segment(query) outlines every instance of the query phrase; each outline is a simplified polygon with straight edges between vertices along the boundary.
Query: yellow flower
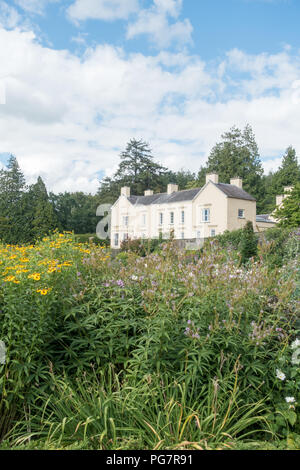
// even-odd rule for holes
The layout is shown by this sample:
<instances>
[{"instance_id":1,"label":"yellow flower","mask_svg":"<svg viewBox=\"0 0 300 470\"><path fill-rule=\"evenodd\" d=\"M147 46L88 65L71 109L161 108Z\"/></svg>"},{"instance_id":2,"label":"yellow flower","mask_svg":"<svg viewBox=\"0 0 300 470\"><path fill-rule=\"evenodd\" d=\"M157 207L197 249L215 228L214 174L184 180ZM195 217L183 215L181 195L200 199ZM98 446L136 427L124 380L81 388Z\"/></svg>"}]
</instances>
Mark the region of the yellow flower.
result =
<instances>
[{"instance_id":1,"label":"yellow flower","mask_svg":"<svg viewBox=\"0 0 300 470\"><path fill-rule=\"evenodd\" d=\"M47 288L49 289L39 289L35 291L38 293L39 293L44 296L48 294L51 290L51 288Z\"/></svg>"},{"instance_id":2,"label":"yellow flower","mask_svg":"<svg viewBox=\"0 0 300 470\"><path fill-rule=\"evenodd\" d=\"M16 280L15 276L9 276L3 280L5 281L3 282L11 282L18 283L20 282Z\"/></svg>"},{"instance_id":3,"label":"yellow flower","mask_svg":"<svg viewBox=\"0 0 300 470\"><path fill-rule=\"evenodd\" d=\"M40 273L35 273L28 275L28 277L29 279L33 279L37 281L40 280L41 276Z\"/></svg>"},{"instance_id":4,"label":"yellow flower","mask_svg":"<svg viewBox=\"0 0 300 470\"><path fill-rule=\"evenodd\" d=\"M51 267L48 269L48 273L52 273L56 271L56 267Z\"/></svg>"}]
</instances>

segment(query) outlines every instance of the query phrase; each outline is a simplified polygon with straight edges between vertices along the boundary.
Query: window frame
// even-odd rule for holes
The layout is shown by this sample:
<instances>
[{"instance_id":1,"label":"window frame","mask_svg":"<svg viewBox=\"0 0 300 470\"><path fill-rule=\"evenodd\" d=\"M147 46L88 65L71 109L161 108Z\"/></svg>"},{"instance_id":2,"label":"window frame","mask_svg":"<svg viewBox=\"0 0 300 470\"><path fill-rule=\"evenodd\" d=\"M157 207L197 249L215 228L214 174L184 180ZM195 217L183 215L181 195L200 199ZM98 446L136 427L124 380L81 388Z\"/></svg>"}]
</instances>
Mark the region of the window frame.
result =
<instances>
[{"instance_id":1,"label":"window frame","mask_svg":"<svg viewBox=\"0 0 300 470\"><path fill-rule=\"evenodd\" d=\"M210 212L210 208L202 208L202 222L205 223L209 223L210 221L210 216L211 216ZM205 216L205 215L207 212L207 220Z\"/></svg>"},{"instance_id":2,"label":"window frame","mask_svg":"<svg viewBox=\"0 0 300 470\"><path fill-rule=\"evenodd\" d=\"M238 218L240 219L244 219L245 217L245 209L238 209ZM240 215L240 210L242 213L242 215Z\"/></svg>"}]
</instances>

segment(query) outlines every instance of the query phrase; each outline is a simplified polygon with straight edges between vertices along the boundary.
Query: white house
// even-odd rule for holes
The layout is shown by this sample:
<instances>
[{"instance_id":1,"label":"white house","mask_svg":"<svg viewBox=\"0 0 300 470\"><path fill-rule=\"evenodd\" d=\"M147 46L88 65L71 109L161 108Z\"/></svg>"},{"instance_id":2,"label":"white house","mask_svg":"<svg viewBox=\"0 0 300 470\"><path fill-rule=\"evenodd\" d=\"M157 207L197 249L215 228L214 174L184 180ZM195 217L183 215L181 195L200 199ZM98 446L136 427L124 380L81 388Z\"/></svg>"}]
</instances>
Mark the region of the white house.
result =
<instances>
[{"instance_id":1,"label":"white house","mask_svg":"<svg viewBox=\"0 0 300 470\"><path fill-rule=\"evenodd\" d=\"M173 232L174 238L193 241L210 237L220 234L227 230L235 230L243 227L247 221L251 221L256 231L274 226L275 222L268 219L261 220L258 218L268 216L256 216L256 202L255 198L243 190L241 178L232 178L229 184L219 183L218 174L207 174L205 187L188 190L178 191L178 186L174 184L169 184L166 193L153 194L151 190L145 191L144 196L131 195L129 187L123 187L119 198L113 206L111 213L111 248L119 248L123 240L141 238L150 239L159 237L160 233L167 238Z\"/></svg>"}]
</instances>

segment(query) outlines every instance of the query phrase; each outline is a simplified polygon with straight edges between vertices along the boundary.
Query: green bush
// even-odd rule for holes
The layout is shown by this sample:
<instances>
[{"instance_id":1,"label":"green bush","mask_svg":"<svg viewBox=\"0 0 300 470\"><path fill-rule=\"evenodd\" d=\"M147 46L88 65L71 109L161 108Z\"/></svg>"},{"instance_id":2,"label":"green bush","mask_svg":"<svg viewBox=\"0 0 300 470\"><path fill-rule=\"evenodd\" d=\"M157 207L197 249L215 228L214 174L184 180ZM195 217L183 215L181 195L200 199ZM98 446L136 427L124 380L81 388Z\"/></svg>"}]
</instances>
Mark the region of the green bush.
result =
<instances>
[{"instance_id":1,"label":"green bush","mask_svg":"<svg viewBox=\"0 0 300 470\"><path fill-rule=\"evenodd\" d=\"M75 238L78 243L89 243L91 242L97 245L108 247L110 246L110 240L108 239L99 239L96 234L92 233L94 234L77 234L76 233Z\"/></svg>"},{"instance_id":2,"label":"green bush","mask_svg":"<svg viewBox=\"0 0 300 470\"><path fill-rule=\"evenodd\" d=\"M131 252L135 253L140 256L145 257L145 256L158 250L162 244L163 243L162 239L126 239L128 240L124 240L121 244L121 250L125 252Z\"/></svg>"}]
</instances>

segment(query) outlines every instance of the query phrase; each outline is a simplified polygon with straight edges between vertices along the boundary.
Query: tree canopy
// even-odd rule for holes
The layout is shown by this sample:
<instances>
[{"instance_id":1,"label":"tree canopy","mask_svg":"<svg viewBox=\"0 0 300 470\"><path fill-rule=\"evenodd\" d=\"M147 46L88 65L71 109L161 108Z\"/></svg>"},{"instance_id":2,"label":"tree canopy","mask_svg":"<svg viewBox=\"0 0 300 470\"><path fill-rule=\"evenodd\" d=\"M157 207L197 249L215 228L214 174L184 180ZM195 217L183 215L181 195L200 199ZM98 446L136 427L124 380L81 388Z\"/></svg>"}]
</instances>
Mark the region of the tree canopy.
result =
<instances>
[{"instance_id":1,"label":"tree canopy","mask_svg":"<svg viewBox=\"0 0 300 470\"><path fill-rule=\"evenodd\" d=\"M300 227L300 183L297 183L294 187L292 191L287 194L280 208L275 211L274 215L279 221L279 225L283 227L294 228Z\"/></svg>"}]
</instances>

